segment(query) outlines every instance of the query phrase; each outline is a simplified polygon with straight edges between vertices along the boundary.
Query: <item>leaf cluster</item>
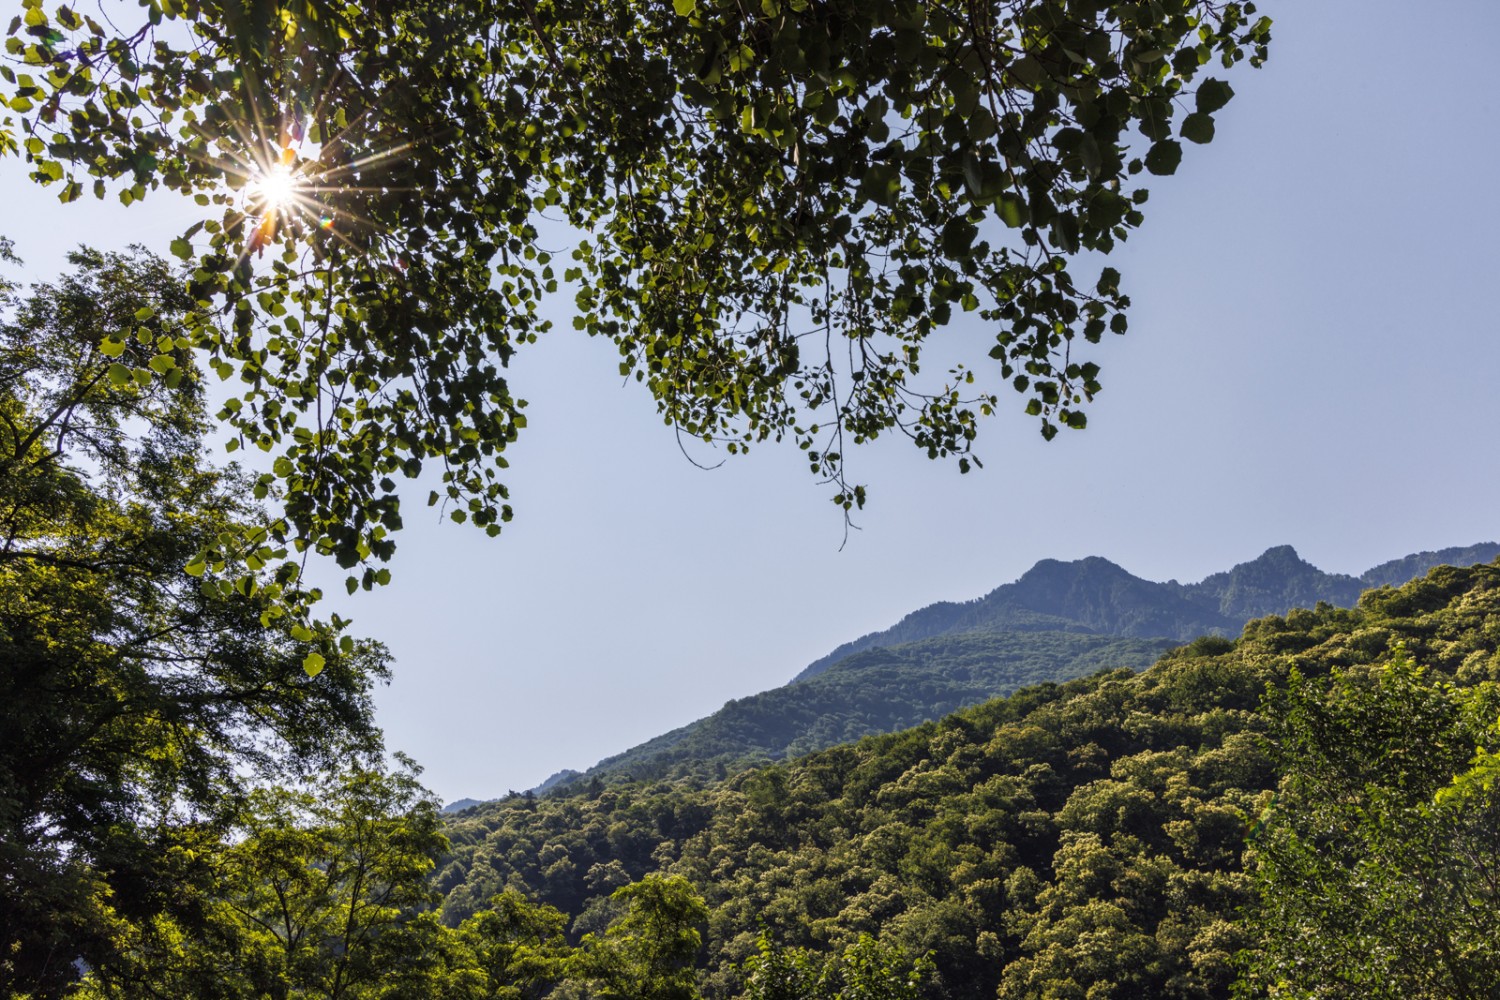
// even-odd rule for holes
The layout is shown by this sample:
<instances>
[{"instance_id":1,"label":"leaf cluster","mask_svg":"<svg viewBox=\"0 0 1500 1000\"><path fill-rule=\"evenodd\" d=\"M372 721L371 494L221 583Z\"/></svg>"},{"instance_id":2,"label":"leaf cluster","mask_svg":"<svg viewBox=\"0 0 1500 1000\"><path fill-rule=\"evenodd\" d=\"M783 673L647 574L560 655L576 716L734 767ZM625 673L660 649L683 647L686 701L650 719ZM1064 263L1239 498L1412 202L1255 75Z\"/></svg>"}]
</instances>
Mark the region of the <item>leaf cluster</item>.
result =
<instances>
[{"instance_id":1,"label":"leaf cluster","mask_svg":"<svg viewBox=\"0 0 1500 1000\"><path fill-rule=\"evenodd\" d=\"M1465 686L1416 666L1403 650L1384 666L1337 671L1330 684L1316 684L1297 674L1275 703L1276 739L1283 777L1279 803L1249 858L1260 898L1251 918L1259 939L1245 955L1247 993L1259 987L1283 997L1479 998L1490 994L1500 975L1495 893L1500 881L1500 799L1495 792L1496 750L1500 748L1500 688L1493 679Z\"/></svg>"},{"instance_id":2,"label":"leaf cluster","mask_svg":"<svg viewBox=\"0 0 1500 1000\"><path fill-rule=\"evenodd\" d=\"M844 476L850 446L900 432L928 455L971 467L978 424L1013 389L1046 436L1083 425L1101 373L1080 347L1127 328L1118 271L1076 276L1079 261L1111 250L1143 221L1144 177L1175 172L1183 140L1206 143L1233 88L1208 70L1264 61L1271 23L1245 1L995 0L959 7L906 0L766 0L762 3L553 0L403 1L367 7L338 0L146 0L139 22L123 27L47 0L27 0L8 29L0 97L18 117L33 178L69 199L114 194L128 204L161 187L193 198L210 211L172 246L192 267L184 337L234 393L218 417L273 462L260 487L283 497L277 543L334 556L355 589L380 583L402 518L397 481L439 464L443 480L428 500L494 534L510 516L503 454L527 422L505 369L549 325L541 303L568 285L580 329L615 342L621 375L643 383L678 434L740 452L769 439L794 441L845 512L864 503L865 488ZM988 359L937 362L945 374L922 378L934 337L971 313L983 328ZM259 181L280 169L291 179L287 203L272 204ZM557 260L551 235L577 238L568 267Z\"/></svg>"}]
</instances>

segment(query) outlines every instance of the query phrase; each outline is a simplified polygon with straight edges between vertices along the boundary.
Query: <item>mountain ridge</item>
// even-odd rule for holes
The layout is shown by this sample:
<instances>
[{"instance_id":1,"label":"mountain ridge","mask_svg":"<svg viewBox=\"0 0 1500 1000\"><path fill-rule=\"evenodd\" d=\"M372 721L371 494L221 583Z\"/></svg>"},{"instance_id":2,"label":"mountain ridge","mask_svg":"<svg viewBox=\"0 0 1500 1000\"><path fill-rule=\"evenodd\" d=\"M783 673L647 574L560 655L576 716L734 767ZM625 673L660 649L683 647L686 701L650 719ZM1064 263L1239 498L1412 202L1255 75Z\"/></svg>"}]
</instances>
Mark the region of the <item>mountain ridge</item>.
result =
<instances>
[{"instance_id":1,"label":"mountain ridge","mask_svg":"<svg viewBox=\"0 0 1500 1000\"><path fill-rule=\"evenodd\" d=\"M1000 626L1025 629L1028 612L1055 629L1063 624L1116 634L1175 637L1185 642L1204 634L1236 635L1246 621L1299 606L1311 607L1321 600L1343 607L1351 606L1365 588L1401 584L1443 564L1468 565L1490 561L1500 554L1500 543L1487 542L1416 553L1377 565L1359 577L1328 573L1301 559L1292 545L1273 546L1255 558L1191 584L1160 583L1136 577L1109 560L1095 555L1068 562L1043 558L1019 578L969 602L938 602L911 613L889 629L872 632L844 644L808 665L791 680L793 684L816 675L845 657L872 647L908 642L948 632ZM1038 607L1040 595L1055 592L1059 576L1069 568L1123 575L1134 584L1126 590L1132 598L1141 599L1150 591L1163 596L1173 592L1193 612L1172 623L1163 607L1150 616L1143 607L1136 610L1146 621L1158 622L1163 631L1147 631L1144 622L1124 623L1132 606L1116 610L1113 621L1096 612L1093 618L1058 614L1058 608Z\"/></svg>"},{"instance_id":2,"label":"mountain ridge","mask_svg":"<svg viewBox=\"0 0 1500 1000\"><path fill-rule=\"evenodd\" d=\"M1366 588L1403 583L1439 565L1487 563L1500 555L1500 544L1489 542L1415 553L1379 564L1359 576L1328 573L1303 560L1291 545L1272 546L1259 556L1190 584L1148 581L1097 555L1071 561L1041 559L1019 578L968 602L938 602L906 615L894 625L843 644L811 664L783 686L729 701L721 710L603 759L582 772L560 772L534 791L539 794L593 779L719 778L731 770L810 752L870 734L897 731L1041 680L1064 681L1104 667L1145 668L1167 648L1204 636L1236 637L1248 621L1322 603L1351 608ZM884 709L871 700L886 697Z\"/></svg>"}]
</instances>

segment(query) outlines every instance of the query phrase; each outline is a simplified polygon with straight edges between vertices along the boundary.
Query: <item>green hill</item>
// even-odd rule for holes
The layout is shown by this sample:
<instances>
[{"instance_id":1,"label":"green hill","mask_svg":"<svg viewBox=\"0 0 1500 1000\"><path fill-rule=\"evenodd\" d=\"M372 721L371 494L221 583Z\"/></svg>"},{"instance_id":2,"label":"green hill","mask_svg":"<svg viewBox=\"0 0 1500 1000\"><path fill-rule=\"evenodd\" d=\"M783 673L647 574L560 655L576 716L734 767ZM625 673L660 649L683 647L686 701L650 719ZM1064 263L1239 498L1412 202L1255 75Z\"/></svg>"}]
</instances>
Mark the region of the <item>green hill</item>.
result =
<instances>
[{"instance_id":1,"label":"green hill","mask_svg":"<svg viewBox=\"0 0 1500 1000\"><path fill-rule=\"evenodd\" d=\"M700 982L711 999L740 995L739 964L752 953L761 925L786 944L833 954L865 932L936 962L929 997L1228 998L1235 953L1254 944L1239 912L1255 900L1243 853L1274 806L1278 776L1259 706L1266 691L1281 689L1294 669L1317 685L1334 667L1353 671L1389 660L1399 646L1436 678L1467 684L1500 679L1500 567L1499 563L1465 569L1441 568L1404 588L1370 590L1354 610L1324 606L1251 622L1237 641L1209 637L1171 651L1144 673L1116 670L1062 683L1044 683L897 734L868 738L699 788L665 782L618 785L488 804L449 821L452 852L437 876L447 922L461 919L506 885L563 909L577 935L602 925L610 890L653 871L683 875L710 903Z\"/></svg>"}]
</instances>

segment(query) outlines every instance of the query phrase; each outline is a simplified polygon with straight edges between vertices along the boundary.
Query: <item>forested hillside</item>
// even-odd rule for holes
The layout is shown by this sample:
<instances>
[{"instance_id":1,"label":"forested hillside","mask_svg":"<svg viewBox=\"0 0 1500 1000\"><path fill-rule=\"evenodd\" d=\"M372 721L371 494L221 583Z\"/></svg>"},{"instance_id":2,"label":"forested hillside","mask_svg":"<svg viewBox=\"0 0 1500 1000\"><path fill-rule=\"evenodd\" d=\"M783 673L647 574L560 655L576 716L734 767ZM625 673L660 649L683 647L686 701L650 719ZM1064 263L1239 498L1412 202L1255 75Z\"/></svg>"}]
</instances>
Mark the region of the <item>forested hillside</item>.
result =
<instances>
[{"instance_id":1,"label":"forested hillside","mask_svg":"<svg viewBox=\"0 0 1500 1000\"><path fill-rule=\"evenodd\" d=\"M870 735L897 731L1040 681L1064 681L1108 667L1144 668L1170 647L1203 635L1235 636L1249 619L1325 602L1341 607L1352 606L1366 587L1404 583L1441 564L1470 565L1500 556L1500 544L1485 544L1410 555L1378 566L1359 577L1325 573L1301 559L1289 545L1270 549L1258 558L1188 585L1147 581L1102 558L1040 562L1018 580L970 603L938 603L913 613L892 628L848 643L804 669L791 684L727 703L720 711L601 761L584 772L561 772L534 790L538 794L574 782L724 777L749 765L793 757Z\"/></svg>"},{"instance_id":2,"label":"forested hillside","mask_svg":"<svg viewBox=\"0 0 1500 1000\"><path fill-rule=\"evenodd\" d=\"M703 789L655 782L489 804L449 822L452 850L437 874L445 921L457 923L507 886L558 907L572 919L573 934L601 928L614 913L608 893L654 872L684 877L708 902L701 983L708 997L736 997L762 925L783 944L835 955L868 933L910 955L931 954L935 969L924 994L935 997L1227 997L1238 972L1234 955L1255 944L1264 922L1244 921L1260 894L1245 863L1247 849L1289 843L1310 784L1277 785L1292 753L1275 717L1261 710L1265 693L1295 687L1314 700L1331 682L1378 687L1393 656L1423 666L1406 681L1438 700L1500 678L1500 565L1440 569L1404 588L1371 590L1354 610L1323 606L1251 622L1240 639L1205 638L1171 652L1143 674L1117 670L1061 684L1042 684L899 734L873 738L759 769ZM1440 789L1493 734L1400 743L1406 720L1397 715L1381 733L1396 748L1376 761L1340 758L1378 778L1387 761L1406 759ZM1466 953L1479 983L1494 962L1480 946ZM1353 954L1385 954L1351 937ZM1472 792L1492 811L1489 789Z\"/></svg>"},{"instance_id":3,"label":"forested hillside","mask_svg":"<svg viewBox=\"0 0 1500 1000\"><path fill-rule=\"evenodd\" d=\"M1144 668L1175 643L1171 640L1124 638L1065 631L1001 632L960 633L861 652L803 683L778 688L729 703L713 715L602 762L573 781L603 776L613 779L720 778L751 765L797 756L878 733L905 729L1032 683L1075 678L1108 667Z\"/></svg>"}]
</instances>

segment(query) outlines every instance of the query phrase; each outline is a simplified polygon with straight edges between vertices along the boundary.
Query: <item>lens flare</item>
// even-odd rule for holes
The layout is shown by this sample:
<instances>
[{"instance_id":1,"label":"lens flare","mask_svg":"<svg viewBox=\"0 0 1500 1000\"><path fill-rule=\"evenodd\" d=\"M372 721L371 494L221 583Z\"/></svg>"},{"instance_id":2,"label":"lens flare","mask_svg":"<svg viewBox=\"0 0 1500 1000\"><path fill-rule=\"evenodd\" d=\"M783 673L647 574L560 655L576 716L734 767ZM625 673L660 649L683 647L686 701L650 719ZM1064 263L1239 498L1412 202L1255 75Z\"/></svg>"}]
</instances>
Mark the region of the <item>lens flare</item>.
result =
<instances>
[{"instance_id":1,"label":"lens flare","mask_svg":"<svg viewBox=\"0 0 1500 1000\"><path fill-rule=\"evenodd\" d=\"M267 214L285 214L295 207L299 199L300 179L295 169L295 152L288 148L282 158L268 168L256 170L250 181L250 198Z\"/></svg>"},{"instance_id":2,"label":"lens flare","mask_svg":"<svg viewBox=\"0 0 1500 1000\"><path fill-rule=\"evenodd\" d=\"M296 181L287 168L277 165L272 171L255 181L254 198L265 206L267 211L281 211L290 208L295 198Z\"/></svg>"},{"instance_id":3,"label":"lens flare","mask_svg":"<svg viewBox=\"0 0 1500 1000\"><path fill-rule=\"evenodd\" d=\"M221 140L215 156L203 158L227 175L233 194L223 200L232 200L248 229L242 257L258 256L280 239L288 253L295 252L295 238L313 233L320 242L330 240L353 247L348 232L359 227L382 228L359 213L359 201L368 194L386 198L396 190L385 184L362 180L405 154L415 144L408 142L356 156L350 156L349 125L336 134L327 132L327 123L309 135L304 129L304 119L333 118L314 101L311 113L299 101L280 115L279 127L257 112L254 121L235 124L237 150L227 139ZM328 149L339 149L331 164L322 158Z\"/></svg>"}]
</instances>

